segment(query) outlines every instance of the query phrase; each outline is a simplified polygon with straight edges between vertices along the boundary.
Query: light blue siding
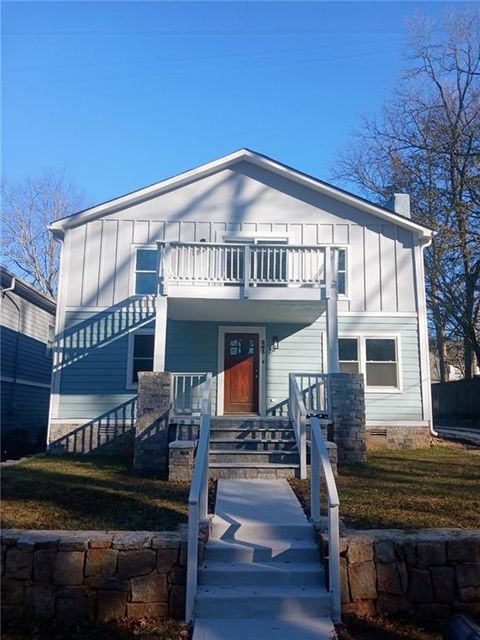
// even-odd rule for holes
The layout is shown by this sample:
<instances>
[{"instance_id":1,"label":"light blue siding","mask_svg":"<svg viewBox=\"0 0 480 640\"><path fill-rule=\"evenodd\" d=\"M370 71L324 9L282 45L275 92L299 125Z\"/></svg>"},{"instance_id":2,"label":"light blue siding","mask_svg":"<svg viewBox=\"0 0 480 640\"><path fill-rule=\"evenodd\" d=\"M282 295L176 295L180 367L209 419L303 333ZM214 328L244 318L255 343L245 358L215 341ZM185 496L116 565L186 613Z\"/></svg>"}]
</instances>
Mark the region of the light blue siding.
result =
<instances>
[{"instance_id":1,"label":"light blue siding","mask_svg":"<svg viewBox=\"0 0 480 640\"><path fill-rule=\"evenodd\" d=\"M127 388L128 333L132 330L132 323L105 323L103 319L91 314L76 312L73 325L69 323L61 379L61 397L58 417L65 419L93 419L112 411L135 396L135 390ZM367 420L422 420L422 414L417 319L413 317L339 317L339 333L347 335L400 335L403 393L366 393ZM266 386L266 407L269 414L285 414L288 395L288 373L293 372L323 372L323 337L325 322L323 316L318 322L308 325L270 323L266 325L266 360L265 364ZM220 323L169 320L167 325L166 370L177 372L203 372L210 371L214 374L213 399L212 406L216 406L216 377L218 373L218 330ZM153 326L142 320L138 322L138 327ZM274 336L278 342L278 349L271 349ZM96 323L98 329L88 329Z\"/></svg>"},{"instance_id":2,"label":"light blue siding","mask_svg":"<svg viewBox=\"0 0 480 640\"><path fill-rule=\"evenodd\" d=\"M309 325L285 324L269 324L266 328L267 356L266 370L267 380L267 413L275 415L287 415L288 385L288 377L290 372L304 372L321 373L323 369L322 328L319 322ZM274 337L278 338L278 349L272 350L271 345Z\"/></svg>"}]
</instances>

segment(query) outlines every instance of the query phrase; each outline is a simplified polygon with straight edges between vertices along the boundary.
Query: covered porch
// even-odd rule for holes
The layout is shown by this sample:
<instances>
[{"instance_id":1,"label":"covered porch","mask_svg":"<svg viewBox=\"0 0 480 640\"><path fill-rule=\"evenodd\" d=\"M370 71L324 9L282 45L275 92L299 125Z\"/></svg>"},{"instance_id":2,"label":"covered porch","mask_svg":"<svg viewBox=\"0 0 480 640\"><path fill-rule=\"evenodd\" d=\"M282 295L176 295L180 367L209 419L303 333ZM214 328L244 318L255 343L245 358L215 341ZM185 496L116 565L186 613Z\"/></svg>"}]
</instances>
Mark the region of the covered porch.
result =
<instances>
[{"instance_id":1,"label":"covered porch","mask_svg":"<svg viewBox=\"0 0 480 640\"><path fill-rule=\"evenodd\" d=\"M177 415L195 415L199 409L202 381L208 371L213 373L212 415L231 415L288 416L288 378L290 373L306 371L310 374L321 375L338 372L338 253L342 248L331 246L304 247L272 244L253 245L188 243L172 243L160 247L159 257L154 348L154 371L168 371L174 373L173 410Z\"/></svg>"}]
</instances>

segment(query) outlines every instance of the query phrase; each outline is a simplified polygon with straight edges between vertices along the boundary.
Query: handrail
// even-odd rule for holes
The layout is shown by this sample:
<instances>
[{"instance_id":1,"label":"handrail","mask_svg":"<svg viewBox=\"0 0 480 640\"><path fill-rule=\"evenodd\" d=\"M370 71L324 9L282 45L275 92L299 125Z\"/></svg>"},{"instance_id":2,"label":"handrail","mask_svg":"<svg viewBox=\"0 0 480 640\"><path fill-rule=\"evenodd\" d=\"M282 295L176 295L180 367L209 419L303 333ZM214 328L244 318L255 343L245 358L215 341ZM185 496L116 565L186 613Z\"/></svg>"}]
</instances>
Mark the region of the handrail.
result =
<instances>
[{"instance_id":1,"label":"handrail","mask_svg":"<svg viewBox=\"0 0 480 640\"><path fill-rule=\"evenodd\" d=\"M289 373L289 400L288 404L290 417L292 421L299 455L300 478L304 480L307 476L306 451L306 411L305 407L296 378L294 373Z\"/></svg>"},{"instance_id":2,"label":"handrail","mask_svg":"<svg viewBox=\"0 0 480 640\"><path fill-rule=\"evenodd\" d=\"M201 412L201 403L208 373L206 372L172 372L172 386L171 391L172 413L178 415L199 415Z\"/></svg>"},{"instance_id":3,"label":"handrail","mask_svg":"<svg viewBox=\"0 0 480 640\"><path fill-rule=\"evenodd\" d=\"M308 415L321 413L330 416L328 374L322 373L295 372L294 375ZM306 381L306 388L304 384Z\"/></svg>"},{"instance_id":4,"label":"handrail","mask_svg":"<svg viewBox=\"0 0 480 640\"><path fill-rule=\"evenodd\" d=\"M271 246L297 249L317 249L321 250L325 248L347 248L349 245L334 243L310 244L296 244L272 241L271 243L253 244L239 241L237 242L203 242L181 241L170 241L167 243L172 246L183 246L206 247L212 246L215 247L243 247L247 246L254 247L267 247ZM164 246L167 242L163 241L158 241L157 246Z\"/></svg>"},{"instance_id":5,"label":"handrail","mask_svg":"<svg viewBox=\"0 0 480 640\"><path fill-rule=\"evenodd\" d=\"M186 622L190 623L193 617L193 612L197 588L198 556L198 542L200 522L205 521L208 516L208 490L209 468L210 424L211 419L210 412L212 373L208 373L206 379L201 406L199 437L188 502L189 506L188 528L187 565L186 596Z\"/></svg>"},{"instance_id":6,"label":"handrail","mask_svg":"<svg viewBox=\"0 0 480 640\"><path fill-rule=\"evenodd\" d=\"M320 426L319 419L311 416L311 475L310 508L312 522L320 522L320 466L325 479L328 505L328 568L329 588L332 606L332 618L335 623L341 622L340 566L339 551L339 497L332 468Z\"/></svg>"}]
</instances>

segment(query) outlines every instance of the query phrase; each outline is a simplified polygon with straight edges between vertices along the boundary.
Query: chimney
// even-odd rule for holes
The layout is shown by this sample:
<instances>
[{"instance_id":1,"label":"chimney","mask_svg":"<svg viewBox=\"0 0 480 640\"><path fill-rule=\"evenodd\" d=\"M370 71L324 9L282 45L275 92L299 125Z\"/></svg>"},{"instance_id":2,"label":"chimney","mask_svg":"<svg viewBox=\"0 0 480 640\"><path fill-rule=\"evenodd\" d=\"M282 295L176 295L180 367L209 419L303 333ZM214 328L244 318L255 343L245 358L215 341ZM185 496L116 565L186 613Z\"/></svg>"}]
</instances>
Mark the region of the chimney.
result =
<instances>
[{"instance_id":1,"label":"chimney","mask_svg":"<svg viewBox=\"0 0 480 640\"><path fill-rule=\"evenodd\" d=\"M403 193L395 193L389 201L386 206L398 214L411 219L410 202L410 198L409 194Z\"/></svg>"}]
</instances>

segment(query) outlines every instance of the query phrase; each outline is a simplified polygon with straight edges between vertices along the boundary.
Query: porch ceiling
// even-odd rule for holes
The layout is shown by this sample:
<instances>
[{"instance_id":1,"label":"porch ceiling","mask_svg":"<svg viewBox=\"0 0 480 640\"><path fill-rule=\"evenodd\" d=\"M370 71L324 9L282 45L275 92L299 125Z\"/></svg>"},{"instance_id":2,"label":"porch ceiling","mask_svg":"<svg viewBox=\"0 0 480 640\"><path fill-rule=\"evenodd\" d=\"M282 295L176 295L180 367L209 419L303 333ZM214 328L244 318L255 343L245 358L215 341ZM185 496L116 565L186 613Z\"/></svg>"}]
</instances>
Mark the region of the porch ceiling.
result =
<instances>
[{"instance_id":1,"label":"porch ceiling","mask_svg":"<svg viewBox=\"0 0 480 640\"><path fill-rule=\"evenodd\" d=\"M222 322L277 323L288 323L311 324L327 309L324 301L294 301L256 300L194 299L168 298L168 317L177 320L190 320Z\"/></svg>"}]
</instances>

